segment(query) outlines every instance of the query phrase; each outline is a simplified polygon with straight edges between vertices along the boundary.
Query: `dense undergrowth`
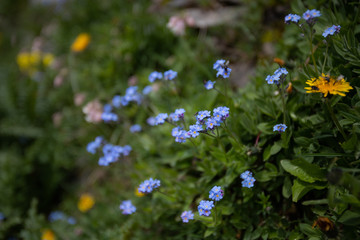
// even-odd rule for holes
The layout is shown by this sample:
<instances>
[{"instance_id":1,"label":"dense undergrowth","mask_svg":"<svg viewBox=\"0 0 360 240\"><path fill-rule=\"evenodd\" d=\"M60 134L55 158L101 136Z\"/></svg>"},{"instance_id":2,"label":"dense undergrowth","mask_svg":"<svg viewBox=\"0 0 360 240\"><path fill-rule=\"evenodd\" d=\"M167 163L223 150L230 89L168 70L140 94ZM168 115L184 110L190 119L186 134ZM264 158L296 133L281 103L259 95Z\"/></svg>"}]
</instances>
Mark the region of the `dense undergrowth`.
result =
<instances>
[{"instance_id":1,"label":"dense undergrowth","mask_svg":"<svg viewBox=\"0 0 360 240\"><path fill-rule=\"evenodd\" d=\"M243 11L242 15L220 25L198 26L200 19L188 18L186 6L176 6L173 1L59 1L47 5L18 0L0 2L1 25L0 48L4 54L1 60L0 119L0 239L300 239L358 239L360 234L359 134L360 110L359 76L360 72L360 7L358 1L228 1L194 1L191 6L207 12L223 9ZM209 211L202 201L215 199L215 206ZM184 33L178 29L176 24L188 25ZM144 181L150 178L160 180L152 185ZM189 214L185 223L183 212L191 210L194 215ZM239 176L249 170L253 178ZM318 9L309 15L303 14L310 9ZM172 14L175 27L168 22ZM220 59L226 60L217 65L213 64ZM246 85L240 83L245 75Z\"/></svg>"}]
</instances>

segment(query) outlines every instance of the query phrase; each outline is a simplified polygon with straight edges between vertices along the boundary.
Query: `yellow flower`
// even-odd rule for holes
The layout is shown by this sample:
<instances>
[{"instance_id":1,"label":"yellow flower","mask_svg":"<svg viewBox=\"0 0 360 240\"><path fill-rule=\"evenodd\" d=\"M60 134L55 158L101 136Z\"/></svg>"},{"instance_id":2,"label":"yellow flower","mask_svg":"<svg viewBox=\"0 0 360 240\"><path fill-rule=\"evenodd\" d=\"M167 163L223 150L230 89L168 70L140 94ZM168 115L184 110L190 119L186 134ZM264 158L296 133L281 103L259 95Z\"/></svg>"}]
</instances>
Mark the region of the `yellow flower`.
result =
<instances>
[{"instance_id":1,"label":"yellow flower","mask_svg":"<svg viewBox=\"0 0 360 240\"><path fill-rule=\"evenodd\" d=\"M82 194L79 200L78 205L78 209L82 212L86 212L92 208L95 202L93 197L89 194Z\"/></svg>"},{"instance_id":2,"label":"yellow flower","mask_svg":"<svg viewBox=\"0 0 360 240\"><path fill-rule=\"evenodd\" d=\"M135 195L139 197L141 197L145 196L145 194L139 191L138 188L135 188Z\"/></svg>"},{"instance_id":3,"label":"yellow flower","mask_svg":"<svg viewBox=\"0 0 360 240\"><path fill-rule=\"evenodd\" d=\"M41 63L44 67L47 67L53 63L54 57L51 53L45 53L45 54L39 51L36 51L32 52L23 52L18 54L17 57L17 63L21 71L31 76L36 72L38 71L39 67L41 67Z\"/></svg>"},{"instance_id":4,"label":"yellow flower","mask_svg":"<svg viewBox=\"0 0 360 240\"><path fill-rule=\"evenodd\" d=\"M349 90L353 89L349 84L349 83L345 81L343 77L336 79L335 78L330 76L323 73L322 74L322 75L317 78L312 78L311 80L307 80L306 84L310 85L309 86L304 88L307 90L307 93L323 93L325 98L329 94L336 95L345 96L344 92L349 92Z\"/></svg>"},{"instance_id":5,"label":"yellow flower","mask_svg":"<svg viewBox=\"0 0 360 240\"><path fill-rule=\"evenodd\" d=\"M43 55L42 61L44 66L46 67L52 64L54 60L54 55L50 53L47 53Z\"/></svg>"},{"instance_id":6,"label":"yellow flower","mask_svg":"<svg viewBox=\"0 0 360 240\"><path fill-rule=\"evenodd\" d=\"M90 42L91 38L89 34L85 33L80 33L82 34L79 34L73 43L71 47L71 50L74 52L80 52L84 50L88 45Z\"/></svg>"},{"instance_id":7,"label":"yellow flower","mask_svg":"<svg viewBox=\"0 0 360 240\"><path fill-rule=\"evenodd\" d=\"M46 229L42 231L42 236L41 240L55 240L56 238L54 233L50 229Z\"/></svg>"}]
</instances>

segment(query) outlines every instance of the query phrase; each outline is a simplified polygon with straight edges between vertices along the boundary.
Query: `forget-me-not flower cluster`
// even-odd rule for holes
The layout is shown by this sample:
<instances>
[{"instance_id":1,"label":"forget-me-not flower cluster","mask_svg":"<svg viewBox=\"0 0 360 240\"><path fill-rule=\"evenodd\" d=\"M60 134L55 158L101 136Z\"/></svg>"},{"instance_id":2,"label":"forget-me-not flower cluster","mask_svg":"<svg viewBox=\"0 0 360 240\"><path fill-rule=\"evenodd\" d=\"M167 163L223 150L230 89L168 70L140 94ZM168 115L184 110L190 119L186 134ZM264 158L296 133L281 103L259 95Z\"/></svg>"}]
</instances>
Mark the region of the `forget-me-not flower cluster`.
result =
<instances>
[{"instance_id":1,"label":"forget-me-not flower cluster","mask_svg":"<svg viewBox=\"0 0 360 240\"><path fill-rule=\"evenodd\" d=\"M273 127L273 131L277 131L281 133L284 132L285 132L285 131L287 127L285 124L278 124Z\"/></svg>"},{"instance_id":2,"label":"forget-me-not flower cluster","mask_svg":"<svg viewBox=\"0 0 360 240\"><path fill-rule=\"evenodd\" d=\"M164 74L164 80L173 80L176 76L177 78L177 72L176 72L172 70L167 70L169 71L165 71Z\"/></svg>"},{"instance_id":3,"label":"forget-me-not flower cluster","mask_svg":"<svg viewBox=\"0 0 360 240\"><path fill-rule=\"evenodd\" d=\"M200 111L196 114L196 124L189 126L189 130L186 130L182 127L178 126L172 129L172 136L175 137L175 141L179 143L184 143L189 137L196 138L200 133L204 133L208 131L212 131L222 123L229 117L229 107L218 107L213 110L213 116L210 111L206 110ZM180 118L182 119L184 118L183 114L185 113L185 109L177 109L174 113L170 114L169 120L173 122L177 122Z\"/></svg>"},{"instance_id":4,"label":"forget-me-not flower cluster","mask_svg":"<svg viewBox=\"0 0 360 240\"><path fill-rule=\"evenodd\" d=\"M125 106L129 105L130 102L135 102L139 105L142 101L143 100L143 96L142 94L138 92L138 86L131 86L126 89L125 94L124 96L116 95L113 97L112 101L112 105L117 108L120 108L121 106ZM148 86L144 88L143 92L144 95L148 94L151 90L151 86Z\"/></svg>"},{"instance_id":5,"label":"forget-me-not flower cluster","mask_svg":"<svg viewBox=\"0 0 360 240\"><path fill-rule=\"evenodd\" d=\"M256 180L255 179L252 175L253 174L249 171L245 171L245 172L240 175L240 176L243 180L242 183L242 187L246 187L249 188L253 187Z\"/></svg>"},{"instance_id":6,"label":"forget-me-not flower cluster","mask_svg":"<svg viewBox=\"0 0 360 240\"><path fill-rule=\"evenodd\" d=\"M172 136L175 137L175 141L179 143L183 143L187 141L185 140L190 137L187 131L183 130L183 128L178 126L178 127L173 128L172 131Z\"/></svg>"},{"instance_id":7,"label":"forget-me-not flower cluster","mask_svg":"<svg viewBox=\"0 0 360 240\"><path fill-rule=\"evenodd\" d=\"M290 24L291 22L298 23L301 18L299 15L295 14L287 14L289 15L285 16L285 23Z\"/></svg>"},{"instance_id":8,"label":"forget-me-not flower cluster","mask_svg":"<svg viewBox=\"0 0 360 240\"><path fill-rule=\"evenodd\" d=\"M220 186L215 186L210 190L209 194L209 198L213 200L218 201L222 199L224 195L224 191L222 190Z\"/></svg>"},{"instance_id":9,"label":"forget-me-not flower cluster","mask_svg":"<svg viewBox=\"0 0 360 240\"><path fill-rule=\"evenodd\" d=\"M161 72L153 71L155 72L153 72L149 75L148 80L152 83L157 79L162 79L163 76Z\"/></svg>"},{"instance_id":10,"label":"forget-me-not flower cluster","mask_svg":"<svg viewBox=\"0 0 360 240\"><path fill-rule=\"evenodd\" d=\"M150 193L155 189L159 187L160 187L160 180L149 178L151 179L146 180L139 185L138 191L142 193Z\"/></svg>"},{"instance_id":11,"label":"forget-me-not flower cluster","mask_svg":"<svg viewBox=\"0 0 360 240\"><path fill-rule=\"evenodd\" d=\"M155 117L149 117L149 119L148 117L146 121L147 123L147 124L151 126L155 126L156 125L156 121Z\"/></svg>"},{"instance_id":12,"label":"forget-me-not flower cluster","mask_svg":"<svg viewBox=\"0 0 360 240\"><path fill-rule=\"evenodd\" d=\"M134 124L136 125L132 125L129 130L131 130L129 131L133 133L140 132L142 130L141 126L138 124Z\"/></svg>"},{"instance_id":13,"label":"forget-me-not flower cluster","mask_svg":"<svg viewBox=\"0 0 360 240\"><path fill-rule=\"evenodd\" d=\"M321 16L321 12L315 9L311 9L313 10L309 10L305 11L302 15L302 18L305 20L308 25L312 26L315 24L316 20L316 18ZM295 23L299 23L299 22L301 18L299 15L295 14L287 14L289 15L285 16L285 22L286 24ZM300 24L299 26L301 26Z\"/></svg>"},{"instance_id":14,"label":"forget-me-not flower cluster","mask_svg":"<svg viewBox=\"0 0 360 240\"><path fill-rule=\"evenodd\" d=\"M160 125L164 124L168 117L168 114L166 113L162 113L158 114L155 118L155 125Z\"/></svg>"},{"instance_id":15,"label":"forget-me-not flower cluster","mask_svg":"<svg viewBox=\"0 0 360 240\"><path fill-rule=\"evenodd\" d=\"M107 166L111 163L118 161L118 159L122 156L128 156L130 153L132 149L130 145L121 146L113 145L108 143L103 146L103 156L99 158L98 164L101 166Z\"/></svg>"},{"instance_id":16,"label":"forget-me-not flower cluster","mask_svg":"<svg viewBox=\"0 0 360 240\"><path fill-rule=\"evenodd\" d=\"M302 16L304 20L309 21L312 19L317 18L315 17L320 17L321 15L320 11L319 11L315 9L311 9L313 10L308 10L304 12Z\"/></svg>"},{"instance_id":17,"label":"forget-me-not flower cluster","mask_svg":"<svg viewBox=\"0 0 360 240\"><path fill-rule=\"evenodd\" d=\"M170 114L169 118L172 122L176 122L182 119L184 119L184 116L185 110L181 108L180 109L176 109L175 112Z\"/></svg>"},{"instance_id":18,"label":"forget-me-not flower cluster","mask_svg":"<svg viewBox=\"0 0 360 240\"><path fill-rule=\"evenodd\" d=\"M194 213L193 215L192 211L184 211L183 213L182 211L181 217L183 222L187 223L190 221L188 220L193 220L194 218Z\"/></svg>"},{"instance_id":19,"label":"forget-me-not flower cluster","mask_svg":"<svg viewBox=\"0 0 360 240\"><path fill-rule=\"evenodd\" d=\"M265 80L269 84L279 84L283 82L288 73L289 72L285 69L287 68L281 68L281 67L276 70L275 71L273 75L268 75Z\"/></svg>"},{"instance_id":20,"label":"forget-me-not flower cluster","mask_svg":"<svg viewBox=\"0 0 360 240\"><path fill-rule=\"evenodd\" d=\"M198 207L198 211L200 216L209 216L211 214L211 210L214 206L214 201L211 201L204 200L200 201L200 203Z\"/></svg>"},{"instance_id":21,"label":"forget-me-not flower cluster","mask_svg":"<svg viewBox=\"0 0 360 240\"><path fill-rule=\"evenodd\" d=\"M149 85L145 87L142 92L144 96L145 95L148 95L152 90L152 86Z\"/></svg>"},{"instance_id":22,"label":"forget-me-not flower cluster","mask_svg":"<svg viewBox=\"0 0 360 240\"><path fill-rule=\"evenodd\" d=\"M122 211L122 214L127 215L131 214L135 212L136 212L136 207L132 204L131 200L126 200L122 202L119 207Z\"/></svg>"},{"instance_id":23,"label":"forget-me-not flower cluster","mask_svg":"<svg viewBox=\"0 0 360 240\"><path fill-rule=\"evenodd\" d=\"M207 80L209 81L206 81L204 85L207 90L210 90L214 88L214 83L215 85L216 81Z\"/></svg>"},{"instance_id":24,"label":"forget-me-not flower cluster","mask_svg":"<svg viewBox=\"0 0 360 240\"><path fill-rule=\"evenodd\" d=\"M228 63L225 60L221 59L222 60L217 60L213 65L213 69L217 70L217 72L216 77L221 76L224 78L228 78L229 77L232 70L232 69L228 67Z\"/></svg>"},{"instance_id":25,"label":"forget-me-not flower cluster","mask_svg":"<svg viewBox=\"0 0 360 240\"><path fill-rule=\"evenodd\" d=\"M76 224L76 222L75 218L70 216L71 217L67 217L63 212L59 211L54 211L49 214L48 219L51 222L57 221L59 220L63 220L68 222L68 223L72 225Z\"/></svg>"},{"instance_id":26,"label":"forget-me-not flower cluster","mask_svg":"<svg viewBox=\"0 0 360 240\"><path fill-rule=\"evenodd\" d=\"M341 28L341 26L339 25L334 25L328 28L323 32L322 36L326 38L327 37L330 35L335 35L339 33Z\"/></svg>"},{"instance_id":27,"label":"forget-me-not flower cluster","mask_svg":"<svg viewBox=\"0 0 360 240\"><path fill-rule=\"evenodd\" d=\"M166 80L172 80L177 77L178 72L171 70L167 70L169 71L165 71L163 75L161 72L159 72L155 71L150 74L148 78L151 83L158 79L161 80L163 77L165 81Z\"/></svg>"},{"instance_id":28,"label":"forget-me-not flower cluster","mask_svg":"<svg viewBox=\"0 0 360 240\"><path fill-rule=\"evenodd\" d=\"M96 137L94 141L89 143L88 143L87 147L87 151L92 154L95 154L97 149L101 146L104 140L103 137L99 136L97 137Z\"/></svg>"}]
</instances>

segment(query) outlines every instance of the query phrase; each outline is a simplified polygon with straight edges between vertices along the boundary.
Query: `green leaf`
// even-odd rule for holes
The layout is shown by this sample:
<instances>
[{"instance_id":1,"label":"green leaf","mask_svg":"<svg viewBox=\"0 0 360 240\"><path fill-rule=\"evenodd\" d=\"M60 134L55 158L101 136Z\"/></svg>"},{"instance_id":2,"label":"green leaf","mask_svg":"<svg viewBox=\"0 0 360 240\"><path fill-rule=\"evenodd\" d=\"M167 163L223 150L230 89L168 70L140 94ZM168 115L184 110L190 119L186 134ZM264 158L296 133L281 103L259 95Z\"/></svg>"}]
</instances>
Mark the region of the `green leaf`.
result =
<instances>
[{"instance_id":1,"label":"green leaf","mask_svg":"<svg viewBox=\"0 0 360 240\"><path fill-rule=\"evenodd\" d=\"M291 195L292 194L291 183L290 177L286 176L288 177L285 177L284 184L283 183L282 193L285 198L289 198Z\"/></svg>"},{"instance_id":2,"label":"green leaf","mask_svg":"<svg viewBox=\"0 0 360 240\"><path fill-rule=\"evenodd\" d=\"M272 145L267 147L264 152L263 155L263 160L266 161L270 158L270 156L277 154L281 149L282 147L280 142L278 142L280 141L276 142Z\"/></svg>"},{"instance_id":3,"label":"green leaf","mask_svg":"<svg viewBox=\"0 0 360 240\"><path fill-rule=\"evenodd\" d=\"M322 235L321 231L317 229L313 228L308 224L301 223L299 224L300 228L301 232L302 232L306 235L310 237L321 237Z\"/></svg>"},{"instance_id":4,"label":"green leaf","mask_svg":"<svg viewBox=\"0 0 360 240\"><path fill-rule=\"evenodd\" d=\"M264 122L262 123L261 123L257 125L257 129L263 133L268 134L273 134L272 127L268 122Z\"/></svg>"},{"instance_id":5,"label":"green leaf","mask_svg":"<svg viewBox=\"0 0 360 240\"><path fill-rule=\"evenodd\" d=\"M353 133L355 134L352 134L351 138L341 144L341 147L346 151L351 151L355 150L358 143L357 134Z\"/></svg>"},{"instance_id":6,"label":"green leaf","mask_svg":"<svg viewBox=\"0 0 360 240\"><path fill-rule=\"evenodd\" d=\"M320 199L318 200L311 200L305 201L301 204L306 205L315 205L324 204L328 204L328 202L329 204L328 199Z\"/></svg>"},{"instance_id":7,"label":"green leaf","mask_svg":"<svg viewBox=\"0 0 360 240\"><path fill-rule=\"evenodd\" d=\"M204 238L208 237L214 233L215 232L215 228L209 228L205 231L204 236Z\"/></svg>"},{"instance_id":8,"label":"green leaf","mask_svg":"<svg viewBox=\"0 0 360 240\"><path fill-rule=\"evenodd\" d=\"M302 198L306 193L313 189L319 189L317 190L324 189L326 186L307 183L297 179L295 179L292 188L292 199L295 203L296 202Z\"/></svg>"},{"instance_id":9,"label":"green leaf","mask_svg":"<svg viewBox=\"0 0 360 240\"><path fill-rule=\"evenodd\" d=\"M355 226L360 224L360 214L349 210L348 210L343 213L343 214L338 220L338 222L342 223L346 225L348 225Z\"/></svg>"},{"instance_id":10,"label":"green leaf","mask_svg":"<svg viewBox=\"0 0 360 240\"><path fill-rule=\"evenodd\" d=\"M213 157L223 162L226 162L226 156L224 152L218 148L214 147L210 152Z\"/></svg>"},{"instance_id":11,"label":"green leaf","mask_svg":"<svg viewBox=\"0 0 360 240\"><path fill-rule=\"evenodd\" d=\"M297 137L295 138L294 139L295 143L299 145L304 147L308 147L309 145L313 143L314 140L309 138L303 137Z\"/></svg>"},{"instance_id":12,"label":"green leaf","mask_svg":"<svg viewBox=\"0 0 360 240\"><path fill-rule=\"evenodd\" d=\"M295 181L294 179L294 183L292 187L292 199L295 203L296 202L304 196L308 191L312 190L312 188L311 187L306 185L307 184L303 184L303 182L296 179Z\"/></svg>"},{"instance_id":13,"label":"green leaf","mask_svg":"<svg viewBox=\"0 0 360 240\"><path fill-rule=\"evenodd\" d=\"M318 180L320 181L324 181L326 180L325 176L326 176L324 171L318 166L307 162L307 161L300 159L296 159L291 161L289 160L282 160L281 163L282 167L288 172L293 175L306 182L312 183Z\"/></svg>"}]
</instances>

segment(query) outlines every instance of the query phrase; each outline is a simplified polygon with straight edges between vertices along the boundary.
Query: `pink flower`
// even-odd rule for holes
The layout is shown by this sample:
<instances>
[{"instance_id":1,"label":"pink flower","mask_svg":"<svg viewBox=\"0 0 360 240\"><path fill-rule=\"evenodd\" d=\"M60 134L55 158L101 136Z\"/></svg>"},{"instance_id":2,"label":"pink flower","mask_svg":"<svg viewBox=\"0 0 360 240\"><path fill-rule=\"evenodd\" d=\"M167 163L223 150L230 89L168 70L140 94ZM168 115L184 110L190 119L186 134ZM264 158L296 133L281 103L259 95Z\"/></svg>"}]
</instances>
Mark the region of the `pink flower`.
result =
<instances>
[{"instance_id":1,"label":"pink flower","mask_svg":"<svg viewBox=\"0 0 360 240\"><path fill-rule=\"evenodd\" d=\"M98 123L102 121L101 114L102 116L103 111L103 107L99 100L96 99L88 103L84 106L82 110L83 110L84 114L86 114L86 121L94 123Z\"/></svg>"},{"instance_id":2,"label":"pink flower","mask_svg":"<svg viewBox=\"0 0 360 240\"><path fill-rule=\"evenodd\" d=\"M79 106L82 105L85 99L85 96L87 96L83 93L77 93L76 95L75 93L74 102L75 106Z\"/></svg>"},{"instance_id":3,"label":"pink flower","mask_svg":"<svg viewBox=\"0 0 360 240\"><path fill-rule=\"evenodd\" d=\"M169 21L167 25L167 26L175 35L180 36L184 35L185 31L186 24L184 19L180 17L176 16L172 16Z\"/></svg>"}]
</instances>

